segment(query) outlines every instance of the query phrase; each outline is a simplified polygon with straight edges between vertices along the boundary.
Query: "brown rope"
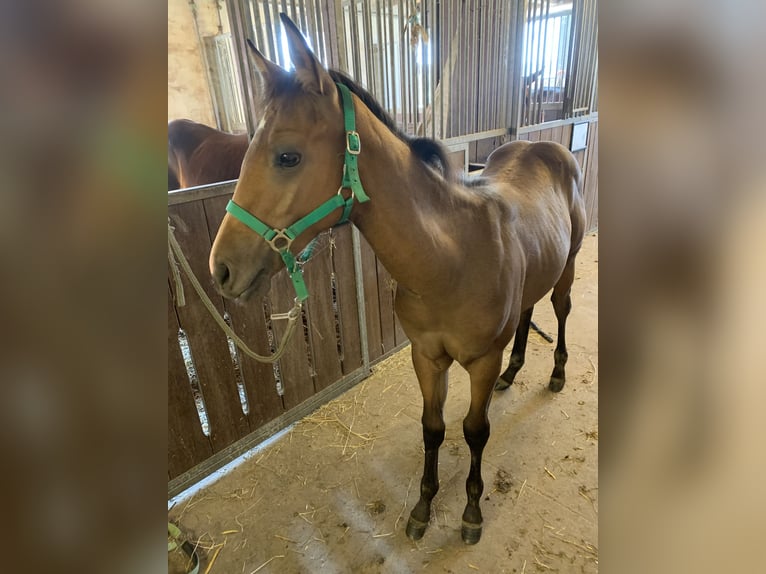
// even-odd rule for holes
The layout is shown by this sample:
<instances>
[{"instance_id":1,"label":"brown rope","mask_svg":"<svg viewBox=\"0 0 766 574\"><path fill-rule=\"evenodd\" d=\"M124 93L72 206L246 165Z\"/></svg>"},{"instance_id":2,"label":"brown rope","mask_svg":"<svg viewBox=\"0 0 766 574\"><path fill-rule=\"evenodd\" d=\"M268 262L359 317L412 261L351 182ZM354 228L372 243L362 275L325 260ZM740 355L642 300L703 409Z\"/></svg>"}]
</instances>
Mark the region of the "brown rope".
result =
<instances>
[{"instance_id":1,"label":"brown rope","mask_svg":"<svg viewBox=\"0 0 766 574\"><path fill-rule=\"evenodd\" d=\"M301 302L296 299L295 304L291 310L286 313L272 315L272 320L287 319L288 323L281 342L274 354L266 356L255 353L247 345L226 323L217 310L194 274L173 233L174 228L168 223L168 256L176 287L177 297L177 305L180 307L185 305L185 298L184 291L181 281L178 265L183 269L202 302L213 318L226 335L231 338L246 355L260 362L267 363L273 363L280 359L287 347L289 341L295 330L302 306Z\"/></svg>"}]
</instances>

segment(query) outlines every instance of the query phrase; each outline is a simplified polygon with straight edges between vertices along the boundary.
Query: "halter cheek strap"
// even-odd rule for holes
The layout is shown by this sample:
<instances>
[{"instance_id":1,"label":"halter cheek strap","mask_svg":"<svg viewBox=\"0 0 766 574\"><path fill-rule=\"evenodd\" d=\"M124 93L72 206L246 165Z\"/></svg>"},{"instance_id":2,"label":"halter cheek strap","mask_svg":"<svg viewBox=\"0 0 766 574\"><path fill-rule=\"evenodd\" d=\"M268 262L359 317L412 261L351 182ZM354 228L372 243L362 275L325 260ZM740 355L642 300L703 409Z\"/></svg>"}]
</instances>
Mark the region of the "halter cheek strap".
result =
<instances>
[{"instance_id":1,"label":"halter cheek strap","mask_svg":"<svg viewBox=\"0 0 766 574\"><path fill-rule=\"evenodd\" d=\"M315 238L297 258L290 251L291 244L301 233L339 208L343 208L341 216L335 225L348 222L355 199L361 203L369 201L359 178L357 159L361 151L361 142L355 124L355 112L352 98L347 86L337 83L342 99L346 145L342 182L337 194L288 227L278 230L269 226L252 214L232 201L227 204L226 211L264 238L272 249L280 254L286 266L296 292L297 300L301 302L308 298L308 292L303 278L302 267L313 249ZM351 189L351 195L347 200L341 193L345 189Z\"/></svg>"}]
</instances>

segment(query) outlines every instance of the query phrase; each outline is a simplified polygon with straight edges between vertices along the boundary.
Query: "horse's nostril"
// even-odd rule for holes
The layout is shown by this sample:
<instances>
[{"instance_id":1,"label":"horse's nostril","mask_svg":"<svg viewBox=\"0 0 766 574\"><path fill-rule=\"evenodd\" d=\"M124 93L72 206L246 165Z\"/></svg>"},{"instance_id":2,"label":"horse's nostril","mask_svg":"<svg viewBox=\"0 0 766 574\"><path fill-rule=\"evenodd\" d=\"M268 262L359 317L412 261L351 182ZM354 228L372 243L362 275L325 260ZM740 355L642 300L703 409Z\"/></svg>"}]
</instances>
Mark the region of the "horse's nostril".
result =
<instances>
[{"instance_id":1,"label":"horse's nostril","mask_svg":"<svg viewBox=\"0 0 766 574\"><path fill-rule=\"evenodd\" d=\"M223 263L217 263L214 268L213 277L215 282L221 287L225 285L230 276L230 272L228 266Z\"/></svg>"}]
</instances>

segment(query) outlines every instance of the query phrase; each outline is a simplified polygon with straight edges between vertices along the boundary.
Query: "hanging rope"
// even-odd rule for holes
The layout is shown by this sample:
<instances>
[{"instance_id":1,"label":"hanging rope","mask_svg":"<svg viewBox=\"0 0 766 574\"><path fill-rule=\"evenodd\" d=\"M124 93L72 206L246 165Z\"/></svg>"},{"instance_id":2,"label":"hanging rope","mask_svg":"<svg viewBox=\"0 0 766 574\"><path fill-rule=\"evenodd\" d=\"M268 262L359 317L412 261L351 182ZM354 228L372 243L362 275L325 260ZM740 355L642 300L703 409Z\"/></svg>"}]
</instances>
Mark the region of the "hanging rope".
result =
<instances>
[{"instance_id":1,"label":"hanging rope","mask_svg":"<svg viewBox=\"0 0 766 574\"><path fill-rule=\"evenodd\" d=\"M259 362L268 363L273 363L280 359L284 353L288 343L295 330L298 319L301 315L302 303L296 299L294 306L286 313L275 314L271 315L271 320L287 319L288 323L280 344L274 353L269 356L260 355L251 350L247 345L226 323L217 310L194 274L173 233L174 229L168 222L168 256L176 288L177 298L177 305L180 307L185 305L185 296L178 267L179 265L183 269L202 302L215 321L228 337L232 339L239 348L248 356Z\"/></svg>"}]
</instances>

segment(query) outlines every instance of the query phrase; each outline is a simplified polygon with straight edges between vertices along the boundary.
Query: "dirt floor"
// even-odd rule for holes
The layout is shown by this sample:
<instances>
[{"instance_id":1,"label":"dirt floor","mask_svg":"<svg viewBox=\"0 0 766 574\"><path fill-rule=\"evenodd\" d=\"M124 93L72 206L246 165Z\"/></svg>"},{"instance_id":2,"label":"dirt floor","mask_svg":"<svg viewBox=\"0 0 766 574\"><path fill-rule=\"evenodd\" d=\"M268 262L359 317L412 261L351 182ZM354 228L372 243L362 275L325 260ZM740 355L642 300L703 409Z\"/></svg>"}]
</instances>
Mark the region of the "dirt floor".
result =
<instances>
[{"instance_id":1,"label":"dirt floor","mask_svg":"<svg viewBox=\"0 0 766 574\"><path fill-rule=\"evenodd\" d=\"M491 435L483 457L483 535L477 546L465 546L460 537L461 517L466 500L465 483L471 458L461 430L469 399L468 375L456 364L450 371L449 395L445 411L446 435L439 461L440 490L434 501L432 521L421 542L411 542L404 533L408 515L418 498L423 459L421 424L421 398L407 348L377 365L372 376L294 426L289 433L205 489L175 505L168 515L192 541L198 541L202 572L219 573L371 573L385 572L486 573L593 572L598 571L598 427L597 234L588 234L579 257L568 326L567 384L560 394L551 393L546 386L553 366L553 344L530 331L526 363L509 391L496 392L490 407ZM533 320L548 334L556 334L556 320L547 298L536 306Z\"/></svg>"}]
</instances>

